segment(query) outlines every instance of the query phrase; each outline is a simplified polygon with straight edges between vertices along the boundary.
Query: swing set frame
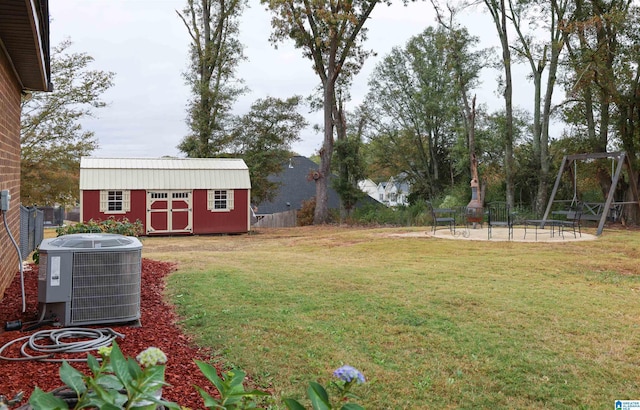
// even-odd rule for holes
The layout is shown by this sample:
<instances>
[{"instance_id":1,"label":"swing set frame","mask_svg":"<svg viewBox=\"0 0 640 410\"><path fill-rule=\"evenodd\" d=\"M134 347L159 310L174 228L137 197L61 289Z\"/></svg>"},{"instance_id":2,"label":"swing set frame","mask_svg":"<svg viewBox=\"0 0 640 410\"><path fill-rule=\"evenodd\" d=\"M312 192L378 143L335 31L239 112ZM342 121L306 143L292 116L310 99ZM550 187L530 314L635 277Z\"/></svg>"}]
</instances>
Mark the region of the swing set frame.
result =
<instances>
[{"instance_id":1,"label":"swing set frame","mask_svg":"<svg viewBox=\"0 0 640 410\"><path fill-rule=\"evenodd\" d=\"M626 165L634 198L634 202L615 203L618 204L636 204L640 206L637 183L630 161L624 151L619 152L605 153L577 154L564 156L547 206L542 221L546 221L550 213L566 164L571 161L594 159L612 158L617 164L610 188L604 206L603 206L596 235L601 236L608 213L614 203L613 198L623 166ZM574 192L577 189L574 182Z\"/></svg>"}]
</instances>

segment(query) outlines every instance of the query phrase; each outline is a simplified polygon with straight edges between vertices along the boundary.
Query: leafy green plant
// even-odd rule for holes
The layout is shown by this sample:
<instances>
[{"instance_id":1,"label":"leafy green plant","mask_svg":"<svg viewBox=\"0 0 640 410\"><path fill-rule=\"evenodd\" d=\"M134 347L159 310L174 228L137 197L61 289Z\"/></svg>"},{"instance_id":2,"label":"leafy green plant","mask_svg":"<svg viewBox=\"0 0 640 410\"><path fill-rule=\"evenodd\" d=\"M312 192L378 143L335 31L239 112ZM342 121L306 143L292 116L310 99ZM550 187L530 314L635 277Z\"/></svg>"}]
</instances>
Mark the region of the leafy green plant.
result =
<instances>
[{"instance_id":1,"label":"leafy green plant","mask_svg":"<svg viewBox=\"0 0 640 410\"><path fill-rule=\"evenodd\" d=\"M123 218L120 220L111 217L103 221L95 221L92 219L85 223L78 223L70 225L61 226L55 229L57 236L61 236L69 234L84 233L112 233L121 235L139 237L143 232L143 225L141 221L130 222L127 218ZM32 258L35 264L39 264L39 249L36 249L32 256Z\"/></svg>"},{"instance_id":2,"label":"leafy green plant","mask_svg":"<svg viewBox=\"0 0 640 410\"><path fill-rule=\"evenodd\" d=\"M165 384L164 377L166 357L161 350L151 347L140 353L137 357L137 361L131 358L125 358L115 341L112 347L101 347L98 351L102 358L101 362L89 353L87 362L92 374L87 377L64 361L61 366L59 373L61 379L69 389L75 392L78 398L74 409L93 407L105 410L130 409L142 410L155 409L158 404L171 409L181 409L177 404L159 399L159 393ZM70 409L68 403L50 392L46 393L37 387L28 401L35 410L65 410Z\"/></svg>"},{"instance_id":3,"label":"leafy green plant","mask_svg":"<svg viewBox=\"0 0 640 410\"><path fill-rule=\"evenodd\" d=\"M329 385L338 391L337 398L332 402L326 389L317 382L310 382L307 392L308 397L314 410L328 410L332 409L351 410L363 410L363 407L353 402L348 402L349 399L359 399L351 392L351 388L356 384L360 384L365 382L365 377L361 372L351 366L345 365L334 371L333 375L339 379L339 382L332 381ZM305 410L304 406L294 399L285 399L284 402L289 410Z\"/></svg>"},{"instance_id":4,"label":"leafy green plant","mask_svg":"<svg viewBox=\"0 0 640 410\"><path fill-rule=\"evenodd\" d=\"M268 393L257 390L245 391L243 384L246 374L240 370L235 369L228 372L222 378L218 376L215 368L209 364L196 360L195 362L203 374L217 389L220 395L219 400L211 396L204 390L198 386L196 387L204 401L206 409L220 409L233 410L252 409L256 408L256 404L253 398L270 395Z\"/></svg>"},{"instance_id":5,"label":"leafy green plant","mask_svg":"<svg viewBox=\"0 0 640 410\"><path fill-rule=\"evenodd\" d=\"M102 221L89 220L87 223L80 223L58 227L56 230L57 236L79 233L113 233L128 236L132 236L139 237L143 232L143 225L141 221L137 220L134 222L129 221L126 217L118 220L113 217L107 219Z\"/></svg>"},{"instance_id":6,"label":"leafy green plant","mask_svg":"<svg viewBox=\"0 0 640 410\"><path fill-rule=\"evenodd\" d=\"M314 214L316 203L315 197L310 199L302 202L302 206L297 212L297 222L298 226L307 226L313 224Z\"/></svg>"},{"instance_id":7,"label":"leafy green plant","mask_svg":"<svg viewBox=\"0 0 640 410\"><path fill-rule=\"evenodd\" d=\"M155 410L158 404L170 409L182 409L178 404L161 400L161 388L166 385L164 380L166 356L159 348L151 347L140 353L135 359L125 358L116 342L111 347L101 347L97 350L101 357L101 362L89 353L87 362L92 374L87 376L70 366L66 361L62 363L59 374L65 386L77 395L77 401L73 409L96 408L103 410ZM214 367L206 363L195 360L203 375L217 388L221 399L214 398L199 386L195 386L203 399L207 409L235 410L254 409L257 405L253 398L270 395L258 390L245 391L243 384L246 374L239 370L231 370L221 378ZM68 403L51 392L46 393L37 387L28 401L35 410L69 410ZM0 410L4 409L2 402L0 402Z\"/></svg>"}]
</instances>

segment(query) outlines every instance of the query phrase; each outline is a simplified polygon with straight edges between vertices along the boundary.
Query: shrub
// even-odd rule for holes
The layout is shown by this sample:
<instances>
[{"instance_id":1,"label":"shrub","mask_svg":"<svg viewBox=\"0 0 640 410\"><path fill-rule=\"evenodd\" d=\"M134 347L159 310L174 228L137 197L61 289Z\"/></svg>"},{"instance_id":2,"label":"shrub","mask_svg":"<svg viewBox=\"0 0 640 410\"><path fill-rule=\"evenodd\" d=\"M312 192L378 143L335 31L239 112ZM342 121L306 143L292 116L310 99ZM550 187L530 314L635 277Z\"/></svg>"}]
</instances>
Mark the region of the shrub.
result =
<instances>
[{"instance_id":1,"label":"shrub","mask_svg":"<svg viewBox=\"0 0 640 410\"><path fill-rule=\"evenodd\" d=\"M135 360L124 356L117 343L113 342L112 346L103 346L98 349L100 359L88 354L87 363L91 372L87 376L63 361L59 371L60 378L67 389L71 390L75 399L63 400L52 392L45 392L36 387L29 400L30 405L36 410L58 409L62 410L92 408L119 410L123 409L147 410L156 409L158 404L169 409L179 410L183 408L176 403L162 400L161 395L162 389L166 384L164 379L167 356L158 348L150 347L139 354ZM217 389L220 397L216 399L199 386L194 386L201 395L206 409L233 410L257 409L257 400L271 394L258 390L245 390L244 383L246 375L243 371L236 369L227 372L219 377L216 368L204 362L196 360L197 365L202 373ZM365 410L353 401L359 399L351 390L354 386L365 382L364 374L351 366L344 365L334 371L333 375L339 380L329 384L337 393L332 400L326 388L315 382L310 382L307 392L308 398L314 410ZM283 399L288 410L306 410L302 404L294 399ZM7 404L16 404L23 397L20 395Z\"/></svg>"},{"instance_id":2,"label":"shrub","mask_svg":"<svg viewBox=\"0 0 640 410\"><path fill-rule=\"evenodd\" d=\"M314 197L304 202L303 200L301 209L297 213L297 222L298 226L302 226L313 225L314 215L316 203L315 197Z\"/></svg>"},{"instance_id":3,"label":"shrub","mask_svg":"<svg viewBox=\"0 0 640 410\"><path fill-rule=\"evenodd\" d=\"M430 216L426 208L426 204L422 201L408 206L388 207L376 204L368 205L356 209L352 212L351 219L352 223L367 225L386 225L409 226L422 226L430 223Z\"/></svg>"},{"instance_id":4,"label":"shrub","mask_svg":"<svg viewBox=\"0 0 640 410\"><path fill-rule=\"evenodd\" d=\"M103 221L94 221L93 219L85 223L80 223L58 227L56 230L57 236L79 233L110 233L139 237L143 232L143 225L141 221L130 222L127 218L123 218L120 220L116 220L113 216Z\"/></svg>"},{"instance_id":5,"label":"shrub","mask_svg":"<svg viewBox=\"0 0 640 410\"><path fill-rule=\"evenodd\" d=\"M93 219L85 223L79 223L57 227L56 232L58 237L69 234L84 233L111 233L137 237L143 233L143 226L141 221L137 220L132 223L126 217L119 221L112 217L103 221L94 221ZM39 264L39 249L36 249L32 257L35 264Z\"/></svg>"}]
</instances>

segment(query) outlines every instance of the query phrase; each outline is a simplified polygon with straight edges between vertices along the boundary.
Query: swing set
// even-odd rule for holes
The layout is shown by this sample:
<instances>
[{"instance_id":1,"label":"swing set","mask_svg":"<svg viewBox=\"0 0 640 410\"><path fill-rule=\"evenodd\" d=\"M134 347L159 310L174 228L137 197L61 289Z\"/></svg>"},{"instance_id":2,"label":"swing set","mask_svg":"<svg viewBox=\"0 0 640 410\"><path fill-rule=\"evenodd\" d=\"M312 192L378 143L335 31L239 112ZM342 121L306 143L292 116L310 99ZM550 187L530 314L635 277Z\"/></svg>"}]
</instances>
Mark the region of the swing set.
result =
<instances>
[{"instance_id":1,"label":"swing set","mask_svg":"<svg viewBox=\"0 0 640 410\"><path fill-rule=\"evenodd\" d=\"M640 206L640 202L637 185L630 161L624 152L614 152L612 153L597 153L568 155L564 156L547 206L543 218L543 223L547 220L552 209L557 191L560 184L561 178L567 164L573 161L574 168L573 177L573 198L571 201L571 206L575 206L578 202L577 181L577 161L587 161L591 160L611 158L612 162L612 176L611 185L605 203L584 203L582 219L598 220L599 222L596 235L601 235L606 221L608 217L615 219L619 217L623 205L630 204L635 204ZM634 198L634 202L614 202L614 195L621 173L623 165L626 165ZM569 212L566 217L571 217Z\"/></svg>"}]
</instances>

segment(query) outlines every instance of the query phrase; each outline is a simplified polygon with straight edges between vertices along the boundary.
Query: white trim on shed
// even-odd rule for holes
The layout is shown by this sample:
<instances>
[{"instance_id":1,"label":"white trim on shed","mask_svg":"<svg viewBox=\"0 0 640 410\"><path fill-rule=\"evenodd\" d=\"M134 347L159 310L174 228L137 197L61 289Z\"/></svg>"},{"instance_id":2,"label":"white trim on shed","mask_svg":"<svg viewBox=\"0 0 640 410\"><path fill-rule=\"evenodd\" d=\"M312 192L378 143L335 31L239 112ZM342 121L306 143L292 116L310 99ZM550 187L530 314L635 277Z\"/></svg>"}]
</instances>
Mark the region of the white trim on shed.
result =
<instances>
[{"instance_id":1,"label":"white trim on shed","mask_svg":"<svg viewBox=\"0 0 640 410\"><path fill-rule=\"evenodd\" d=\"M248 167L242 159L216 158L109 158L82 157L80 164L80 190L125 190L142 189L165 190L201 189L251 189Z\"/></svg>"}]
</instances>

